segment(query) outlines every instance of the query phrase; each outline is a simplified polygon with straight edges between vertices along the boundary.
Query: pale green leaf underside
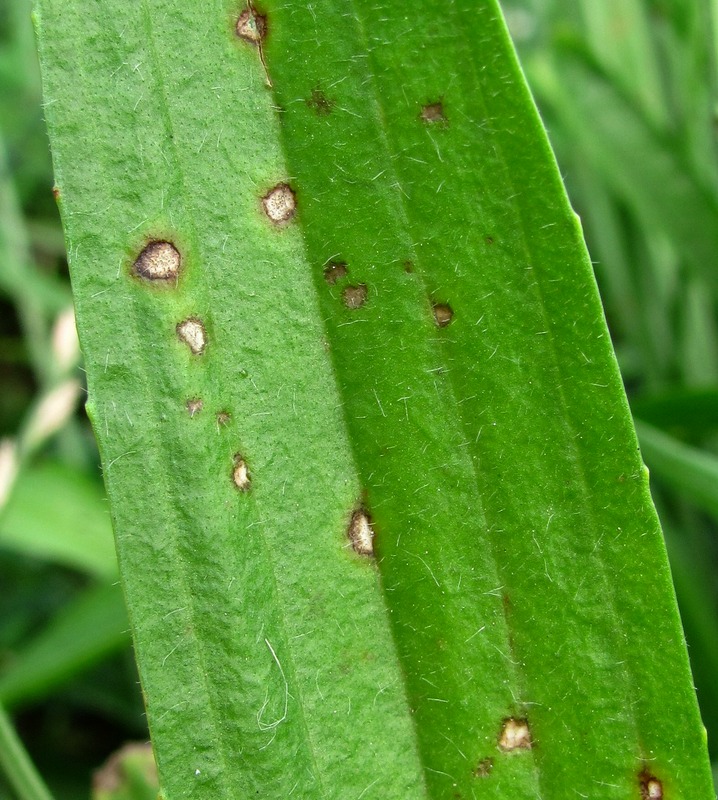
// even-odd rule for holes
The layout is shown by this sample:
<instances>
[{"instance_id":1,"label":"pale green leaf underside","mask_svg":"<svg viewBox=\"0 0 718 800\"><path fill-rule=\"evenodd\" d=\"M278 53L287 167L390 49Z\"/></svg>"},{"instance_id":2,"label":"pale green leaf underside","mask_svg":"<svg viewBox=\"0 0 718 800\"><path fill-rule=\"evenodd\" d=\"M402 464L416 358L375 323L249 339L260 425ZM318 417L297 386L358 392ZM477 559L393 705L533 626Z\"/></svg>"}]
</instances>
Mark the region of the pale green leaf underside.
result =
<instances>
[{"instance_id":1,"label":"pale green leaf underside","mask_svg":"<svg viewBox=\"0 0 718 800\"><path fill-rule=\"evenodd\" d=\"M166 798L506 798L640 798L650 778L661 782L666 798L709 798L710 778L664 551L584 246L494 2L266 2L269 32L262 52L233 33L242 7L230 2L43 2L38 17L48 115L90 389L90 410L100 443L151 727ZM161 286L133 275L133 261L149 239L173 241L183 258L179 279ZM296 190L297 216L282 227L269 222L260 198L283 181ZM376 560L358 555L350 548L346 526L361 503L374 519ZM506 753L497 745L507 719L528 720L534 747ZM196 355L175 331L186 320L201 320L207 340ZM240 492L231 480L238 455L249 466L251 489ZM346 264L347 274L330 284L323 273L330 262ZM438 328L431 305L452 308L450 324Z\"/></svg>"}]
</instances>

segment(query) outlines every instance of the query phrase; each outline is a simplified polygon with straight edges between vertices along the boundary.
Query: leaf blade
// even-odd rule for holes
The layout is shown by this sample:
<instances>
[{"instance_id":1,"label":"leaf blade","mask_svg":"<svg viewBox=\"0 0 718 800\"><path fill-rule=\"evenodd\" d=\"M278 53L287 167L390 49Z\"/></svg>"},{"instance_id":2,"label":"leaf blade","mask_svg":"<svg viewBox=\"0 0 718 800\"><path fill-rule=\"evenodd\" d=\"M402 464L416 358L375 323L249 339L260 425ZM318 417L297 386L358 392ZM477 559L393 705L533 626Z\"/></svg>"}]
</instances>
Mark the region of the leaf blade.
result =
<instances>
[{"instance_id":1,"label":"leaf blade","mask_svg":"<svg viewBox=\"0 0 718 800\"><path fill-rule=\"evenodd\" d=\"M708 772L661 539L587 258L539 120L523 85L495 4L457 5L447 14L424 2L413 10L437 35L427 38L400 7L373 8L367 3L268 5L269 35L262 50L230 38L235 19L228 6L212 19L194 2L169 13L160 2L118 12L114 38L93 18L98 51L83 87L104 119L89 126L103 165L130 187L122 204L92 169L70 173L67 149L77 115L50 71L51 124L57 144L59 184L76 209L64 221L75 250L73 267L91 379L92 409L111 495L124 500L113 511L128 594L151 605L133 620L165 792L214 797L255 789L295 791L279 764L293 752L300 790L312 796L445 796L447 791L524 796L602 785L605 796L637 795L647 762L668 788L707 798ZM132 275L132 261L144 244L139 228L154 240L171 236L187 262L176 286L148 287ZM379 575L347 553L346 525L362 501L374 518ZM297 217L279 229L262 216L271 188L288 185L296 192ZM500 747L508 720L528 719L537 747L510 754ZM179 322L203 320L202 345L192 349L172 335ZM73 48L46 40L46 64L78 64ZM237 495L230 480L238 462L248 465L251 491ZM654 635L668 642L662 669L644 658ZM134 49L147 59L152 88L123 55ZM143 143L143 156L111 134L124 126ZM580 702L566 702L563 647ZM131 324L122 341L113 326L120 309L131 309ZM113 212L92 219L84 191ZM196 697L182 696L180 712L173 686L194 684ZM687 719L679 733L660 724L664 715ZM349 723L330 713L353 697ZM207 760L189 775L187 749ZM195 420L184 404L201 396L204 405ZM171 599L153 592L157 580L172 587ZM320 689L317 677L328 663L331 681ZM240 714L225 731L223 708ZM281 127L271 113L273 100L283 109ZM362 763L346 758L362 742ZM171 684L159 663L178 670ZM120 390L124 408L109 401ZM117 103L101 106L113 89ZM102 242L102 255L84 252Z\"/></svg>"}]
</instances>

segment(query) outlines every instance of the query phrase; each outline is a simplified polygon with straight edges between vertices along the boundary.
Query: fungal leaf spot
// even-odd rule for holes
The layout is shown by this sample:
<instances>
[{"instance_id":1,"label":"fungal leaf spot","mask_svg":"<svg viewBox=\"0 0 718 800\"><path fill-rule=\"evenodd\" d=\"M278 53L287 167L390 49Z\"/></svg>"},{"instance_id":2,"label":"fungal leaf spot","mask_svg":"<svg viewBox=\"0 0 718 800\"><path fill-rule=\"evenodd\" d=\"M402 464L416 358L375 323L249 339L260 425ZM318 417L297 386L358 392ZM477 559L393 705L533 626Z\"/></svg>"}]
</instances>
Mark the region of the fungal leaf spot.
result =
<instances>
[{"instance_id":1,"label":"fungal leaf spot","mask_svg":"<svg viewBox=\"0 0 718 800\"><path fill-rule=\"evenodd\" d=\"M262 198L262 202L265 213L274 224L281 224L287 222L296 214L296 197L295 193L287 183L280 183L274 187Z\"/></svg>"},{"instance_id":2,"label":"fungal leaf spot","mask_svg":"<svg viewBox=\"0 0 718 800\"><path fill-rule=\"evenodd\" d=\"M251 485L251 478L247 464L242 455L238 453L234 455L234 460L232 472L232 480L235 486L239 491L248 492Z\"/></svg>"},{"instance_id":3,"label":"fungal leaf spot","mask_svg":"<svg viewBox=\"0 0 718 800\"><path fill-rule=\"evenodd\" d=\"M662 783L656 778L645 770L639 775L640 783L641 800L663 800L664 795Z\"/></svg>"},{"instance_id":4,"label":"fungal leaf spot","mask_svg":"<svg viewBox=\"0 0 718 800\"><path fill-rule=\"evenodd\" d=\"M187 410L191 419L203 409L203 403L202 399L198 398L191 398L187 400L186 405Z\"/></svg>"},{"instance_id":5,"label":"fungal leaf spot","mask_svg":"<svg viewBox=\"0 0 718 800\"><path fill-rule=\"evenodd\" d=\"M423 106L420 113L420 119L427 124L446 123L446 118L445 116L442 102L434 102Z\"/></svg>"},{"instance_id":6,"label":"fungal leaf spot","mask_svg":"<svg viewBox=\"0 0 718 800\"><path fill-rule=\"evenodd\" d=\"M362 307L366 302L368 294L368 290L366 284L360 284L356 286L350 286L344 289L342 296L344 304L349 310L356 310Z\"/></svg>"},{"instance_id":7,"label":"fungal leaf spot","mask_svg":"<svg viewBox=\"0 0 718 800\"><path fill-rule=\"evenodd\" d=\"M353 548L358 555L369 556L373 555L374 551L373 545L374 533L371 520L367 512L362 508L358 508L352 515L348 530L349 539Z\"/></svg>"},{"instance_id":8,"label":"fungal leaf spot","mask_svg":"<svg viewBox=\"0 0 718 800\"><path fill-rule=\"evenodd\" d=\"M176 281L179 275L181 264L181 257L179 252L173 244L167 241L152 241L145 246L135 261L133 267L134 273L141 278L151 281Z\"/></svg>"},{"instance_id":9,"label":"fungal leaf spot","mask_svg":"<svg viewBox=\"0 0 718 800\"><path fill-rule=\"evenodd\" d=\"M484 778L489 776L493 769L494 763L492 758L485 758L480 761L476 767L473 772L474 777L480 778Z\"/></svg>"},{"instance_id":10,"label":"fungal leaf spot","mask_svg":"<svg viewBox=\"0 0 718 800\"><path fill-rule=\"evenodd\" d=\"M203 323L197 317L191 317L177 324L176 330L178 338L188 346L193 355L200 355L204 352L206 345L206 332Z\"/></svg>"},{"instance_id":11,"label":"fungal leaf spot","mask_svg":"<svg viewBox=\"0 0 718 800\"><path fill-rule=\"evenodd\" d=\"M335 101L328 99L325 93L319 89L314 89L312 92L311 97L306 100L307 106L315 112L319 116L325 116L331 113L335 105Z\"/></svg>"},{"instance_id":12,"label":"fungal leaf spot","mask_svg":"<svg viewBox=\"0 0 718 800\"><path fill-rule=\"evenodd\" d=\"M433 305L433 312L435 321L438 327L442 328L448 326L452 320L454 315L452 308L447 304L439 303Z\"/></svg>"},{"instance_id":13,"label":"fungal leaf spot","mask_svg":"<svg viewBox=\"0 0 718 800\"><path fill-rule=\"evenodd\" d=\"M258 14L251 5L241 13L237 21L235 30L238 37L247 42L254 45L258 45L263 42L266 37L267 31L267 20L265 15Z\"/></svg>"},{"instance_id":14,"label":"fungal leaf spot","mask_svg":"<svg viewBox=\"0 0 718 800\"><path fill-rule=\"evenodd\" d=\"M533 746L530 732L527 720L518 718L507 718L503 723L498 745L501 750L508 753L524 750L530 750Z\"/></svg>"},{"instance_id":15,"label":"fungal leaf spot","mask_svg":"<svg viewBox=\"0 0 718 800\"><path fill-rule=\"evenodd\" d=\"M225 427L230 423L231 419L231 415L226 411L220 411L217 415L216 419L218 426Z\"/></svg>"},{"instance_id":16,"label":"fungal leaf spot","mask_svg":"<svg viewBox=\"0 0 718 800\"><path fill-rule=\"evenodd\" d=\"M348 272L348 268L345 263L331 262L324 268L324 278L328 284L333 285L337 283L341 279L347 276Z\"/></svg>"}]
</instances>

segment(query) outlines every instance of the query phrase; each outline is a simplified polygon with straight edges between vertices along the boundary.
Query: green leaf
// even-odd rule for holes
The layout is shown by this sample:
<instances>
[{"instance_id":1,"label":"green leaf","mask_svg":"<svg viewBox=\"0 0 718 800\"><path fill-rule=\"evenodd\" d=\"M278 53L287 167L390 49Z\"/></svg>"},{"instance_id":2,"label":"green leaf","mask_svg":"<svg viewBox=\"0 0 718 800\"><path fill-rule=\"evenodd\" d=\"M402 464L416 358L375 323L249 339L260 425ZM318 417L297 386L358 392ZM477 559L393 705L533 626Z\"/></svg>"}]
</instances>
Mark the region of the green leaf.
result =
<instances>
[{"instance_id":1,"label":"green leaf","mask_svg":"<svg viewBox=\"0 0 718 800\"><path fill-rule=\"evenodd\" d=\"M167 798L303 797L591 797L711 797L710 774L662 540L585 249L495 2L265 2L266 28L251 4L148 1L141 4L41 1L38 19L46 102L90 392L89 410L99 439L161 783Z\"/></svg>"},{"instance_id":2,"label":"green leaf","mask_svg":"<svg viewBox=\"0 0 718 800\"><path fill-rule=\"evenodd\" d=\"M7 706L14 706L42 696L110 654L128 644L128 625L123 596L119 586L106 584L90 588L65 607L34 637L13 655L10 665L0 676L0 701Z\"/></svg>"},{"instance_id":3,"label":"green leaf","mask_svg":"<svg viewBox=\"0 0 718 800\"><path fill-rule=\"evenodd\" d=\"M47 463L27 468L21 472L10 498L0 517L0 546L78 569L102 579L114 579L117 574L117 565L111 531L108 507L100 485L81 472L60 464Z\"/></svg>"}]
</instances>

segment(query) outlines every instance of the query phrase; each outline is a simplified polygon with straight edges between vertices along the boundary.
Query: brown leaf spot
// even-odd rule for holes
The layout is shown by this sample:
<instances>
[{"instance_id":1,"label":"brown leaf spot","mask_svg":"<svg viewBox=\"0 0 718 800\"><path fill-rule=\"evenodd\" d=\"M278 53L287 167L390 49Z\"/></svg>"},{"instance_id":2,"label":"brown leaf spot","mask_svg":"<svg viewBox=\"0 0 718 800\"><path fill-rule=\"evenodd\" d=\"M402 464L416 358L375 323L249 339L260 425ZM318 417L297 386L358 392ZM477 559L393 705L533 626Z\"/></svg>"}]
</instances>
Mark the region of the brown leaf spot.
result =
<instances>
[{"instance_id":1,"label":"brown leaf spot","mask_svg":"<svg viewBox=\"0 0 718 800\"><path fill-rule=\"evenodd\" d=\"M238 453L234 455L234 460L232 472L232 480L235 486L239 491L248 492L251 486L251 478L247 464L242 455Z\"/></svg>"},{"instance_id":2,"label":"brown leaf spot","mask_svg":"<svg viewBox=\"0 0 718 800\"><path fill-rule=\"evenodd\" d=\"M499 748L504 752L509 753L524 750L530 750L533 745L527 719L518 718L507 718L503 722L498 744Z\"/></svg>"},{"instance_id":3,"label":"brown leaf spot","mask_svg":"<svg viewBox=\"0 0 718 800\"><path fill-rule=\"evenodd\" d=\"M237 21L235 30L238 37L254 45L258 45L263 42L267 34L267 19L265 15L258 14L251 4L241 13Z\"/></svg>"},{"instance_id":4,"label":"brown leaf spot","mask_svg":"<svg viewBox=\"0 0 718 800\"><path fill-rule=\"evenodd\" d=\"M225 427L230 424L231 418L231 414L226 411L220 411L216 417L217 425L221 427Z\"/></svg>"},{"instance_id":5,"label":"brown leaf spot","mask_svg":"<svg viewBox=\"0 0 718 800\"><path fill-rule=\"evenodd\" d=\"M476 767L473 772L474 777L480 778L484 778L489 776L493 769L494 763L492 758L485 758L480 761Z\"/></svg>"},{"instance_id":6,"label":"brown leaf spot","mask_svg":"<svg viewBox=\"0 0 718 800\"><path fill-rule=\"evenodd\" d=\"M331 262L324 268L324 277L327 283L331 285L336 284L341 279L347 276L348 272L347 264L339 262Z\"/></svg>"},{"instance_id":7,"label":"brown leaf spot","mask_svg":"<svg viewBox=\"0 0 718 800\"><path fill-rule=\"evenodd\" d=\"M445 123L446 119L442 102L434 102L423 106L420 113L420 119L427 124Z\"/></svg>"},{"instance_id":8,"label":"brown leaf spot","mask_svg":"<svg viewBox=\"0 0 718 800\"><path fill-rule=\"evenodd\" d=\"M641 800L664 800L663 787L661 781L644 769L639 776Z\"/></svg>"},{"instance_id":9,"label":"brown leaf spot","mask_svg":"<svg viewBox=\"0 0 718 800\"><path fill-rule=\"evenodd\" d=\"M315 112L319 116L325 116L330 114L336 104L335 101L329 99L323 91L319 89L314 89L310 97L306 101L307 106Z\"/></svg>"},{"instance_id":10,"label":"brown leaf spot","mask_svg":"<svg viewBox=\"0 0 718 800\"><path fill-rule=\"evenodd\" d=\"M366 284L360 284L356 286L350 286L344 289L342 293L343 302L348 309L355 310L361 308L366 302L368 294L368 290Z\"/></svg>"},{"instance_id":11,"label":"brown leaf spot","mask_svg":"<svg viewBox=\"0 0 718 800\"><path fill-rule=\"evenodd\" d=\"M262 204L265 212L271 221L277 224L282 224L290 220L296 214L296 197L295 193L287 183L280 183L271 189L262 199Z\"/></svg>"},{"instance_id":12,"label":"brown leaf spot","mask_svg":"<svg viewBox=\"0 0 718 800\"><path fill-rule=\"evenodd\" d=\"M206 345L206 331L204 325L201 320L195 317L191 317L177 324L176 329L178 338L188 346L193 355L200 355L204 352Z\"/></svg>"},{"instance_id":13,"label":"brown leaf spot","mask_svg":"<svg viewBox=\"0 0 718 800\"><path fill-rule=\"evenodd\" d=\"M173 244L167 241L151 241L145 247L134 262L133 269L134 273L141 278L151 281L176 281L179 275L181 264L181 257L179 252Z\"/></svg>"},{"instance_id":14,"label":"brown leaf spot","mask_svg":"<svg viewBox=\"0 0 718 800\"><path fill-rule=\"evenodd\" d=\"M448 326L452 320L454 315L452 308L447 304L443 303L433 304L433 312L435 321L438 327L442 328Z\"/></svg>"},{"instance_id":15,"label":"brown leaf spot","mask_svg":"<svg viewBox=\"0 0 718 800\"><path fill-rule=\"evenodd\" d=\"M352 546L357 554L367 556L372 556L374 552L373 544L374 534L371 518L365 509L360 507L353 512L348 529L348 536Z\"/></svg>"},{"instance_id":16,"label":"brown leaf spot","mask_svg":"<svg viewBox=\"0 0 718 800\"><path fill-rule=\"evenodd\" d=\"M203 402L201 398L191 398L187 400L186 405L187 410L191 419L202 410L203 406Z\"/></svg>"}]
</instances>

